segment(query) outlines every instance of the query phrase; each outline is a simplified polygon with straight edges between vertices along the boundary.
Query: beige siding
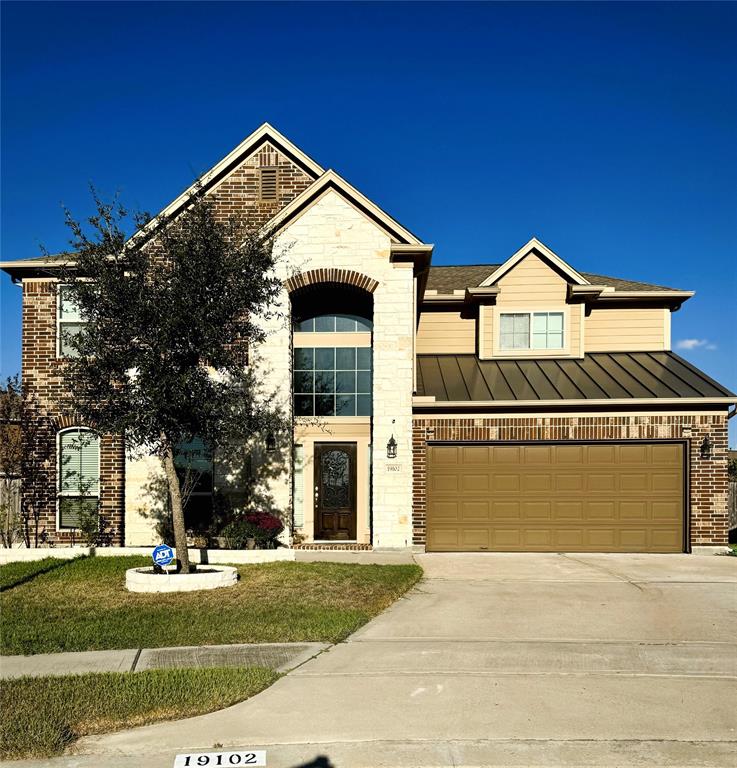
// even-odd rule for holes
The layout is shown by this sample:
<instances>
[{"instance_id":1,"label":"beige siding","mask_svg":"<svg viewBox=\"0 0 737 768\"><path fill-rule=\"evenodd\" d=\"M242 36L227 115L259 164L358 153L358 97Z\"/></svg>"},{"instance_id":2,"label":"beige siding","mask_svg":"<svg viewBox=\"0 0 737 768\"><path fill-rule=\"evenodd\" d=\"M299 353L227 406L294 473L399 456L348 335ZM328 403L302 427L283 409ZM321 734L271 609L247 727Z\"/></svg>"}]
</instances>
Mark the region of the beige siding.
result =
<instances>
[{"instance_id":1,"label":"beige siding","mask_svg":"<svg viewBox=\"0 0 737 768\"><path fill-rule=\"evenodd\" d=\"M592 310L590 315L585 318L584 343L586 352L605 351L646 351L667 349L669 345L667 340L668 310L661 308L632 309L624 308L600 308Z\"/></svg>"},{"instance_id":2,"label":"beige siding","mask_svg":"<svg viewBox=\"0 0 737 768\"><path fill-rule=\"evenodd\" d=\"M498 306L515 306L528 305L532 308L537 308L543 305L565 304L567 296L567 281L557 273L546 263L534 254L529 254L498 281L500 292L496 302Z\"/></svg>"},{"instance_id":3,"label":"beige siding","mask_svg":"<svg viewBox=\"0 0 737 768\"><path fill-rule=\"evenodd\" d=\"M581 306L567 303L568 281L535 254L530 253L497 282L500 289L495 306L488 308L484 315L485 329L481 332L484 339L484 358L501 357L581 357ZM499 349L498 326L499 313L510 312L531 312L536 311L562 311L564 315L564 350L534 350L507 352Z\"/></svg>"},{"instance_id":4,"label":"beige siding","mask_svg":"<svg viewBox=\"0 0 737 768\"><path fill-rule=\"evenodd\" d=\"M426 311L421 314L416 340L416 354L433 354L452 353L456 354L471 353L476 352L476 321L472 318L467 319L461 318L459 311Z\"/></svg>"}]
</instances>

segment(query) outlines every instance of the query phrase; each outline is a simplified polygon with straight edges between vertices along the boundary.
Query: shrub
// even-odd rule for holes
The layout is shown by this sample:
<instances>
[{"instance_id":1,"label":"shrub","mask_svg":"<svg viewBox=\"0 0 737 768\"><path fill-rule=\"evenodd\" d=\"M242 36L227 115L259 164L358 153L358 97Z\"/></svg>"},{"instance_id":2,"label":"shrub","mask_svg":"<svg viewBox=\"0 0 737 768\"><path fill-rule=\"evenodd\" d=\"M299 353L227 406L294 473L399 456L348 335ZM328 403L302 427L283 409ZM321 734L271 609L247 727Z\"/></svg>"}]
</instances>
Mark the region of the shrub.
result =
<instances>
[{"instance_id":1,"label":"shrub","mask_svg":"<svg viewBox=\"0 0 737 768\"><path fill-rule=\"evenodd\" d=\"M275 540L283 530L284 526L280 519L271 513L257 511L248 513L241 517L237 517L222 528L220 535L225 538L229 548L244 549L248 538L254 539L257 545L263 548L270 548L275 546Z\"/></svg>"}]
</instances>

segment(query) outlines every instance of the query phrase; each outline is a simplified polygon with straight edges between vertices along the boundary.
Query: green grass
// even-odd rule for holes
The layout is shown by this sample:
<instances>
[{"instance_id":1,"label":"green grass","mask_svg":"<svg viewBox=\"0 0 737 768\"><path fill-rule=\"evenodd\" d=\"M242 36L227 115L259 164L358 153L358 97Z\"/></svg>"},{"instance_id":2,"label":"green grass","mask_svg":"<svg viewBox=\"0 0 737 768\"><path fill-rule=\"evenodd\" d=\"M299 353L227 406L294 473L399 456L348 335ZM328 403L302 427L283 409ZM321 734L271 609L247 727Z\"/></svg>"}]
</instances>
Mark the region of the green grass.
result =
<instances>
[{"instance_id":1,"label":"green grass","mask_svg":"<svg viewBox=\"0 0 737 768\"><path fill-rule=\"evenodd\" d=\"M78 738L159 721L197 715L224 708L256 694L273 683L279 676L271 670L260 668L212 668L208 669L160 670L133 673L98 673L65 677L23 678L3 681L0 687L0 759L14 759L59 755Z\"/></svg>"},{"instance_id":2,"label":"green grass","mask_svg":"<svg viewBox=\"0 0 737 768\"><path fill-rule=\"evenodd\" d=\"M36 574L16 568L7 582L18 584L0 593L0 607L3 616L0 648L4 654L27 654L83 650L261 642L317 641L339 642L395 601L421 578L421 569L414 565L361 565L337 563L280 562L239 566L240 580L234 587L193 593L159 594L129 593L124 586L125 569L150 564L148 559L140 557L94 557L63 561L56 567L42 569Z\"/></svg>"},{"instance_id":3,"label":"green grass","mask_svg":"<svg viewBox=\"0 0 737 768\"><path fill-rule=\"evenodd\" d=\"M731 549L731 551L729 554L733 556L737 556L737 543L732 543L728 545Z\"/></svg>"}]
</instances>

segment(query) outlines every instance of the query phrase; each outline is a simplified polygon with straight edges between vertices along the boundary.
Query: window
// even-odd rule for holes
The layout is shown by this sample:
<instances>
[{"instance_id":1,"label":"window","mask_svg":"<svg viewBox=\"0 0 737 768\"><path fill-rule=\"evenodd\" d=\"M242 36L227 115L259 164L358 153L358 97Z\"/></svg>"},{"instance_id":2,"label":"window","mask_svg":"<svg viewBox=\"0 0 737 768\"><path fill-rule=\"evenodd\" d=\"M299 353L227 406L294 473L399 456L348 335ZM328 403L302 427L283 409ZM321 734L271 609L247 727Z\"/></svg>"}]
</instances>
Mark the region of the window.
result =
<instances>
[{"instance_id":1,"label":"window","mask_svg":"<svg viewBox=\"0 0 737 768\"><path fill-rule=\"evenodd\" d=\"M297 332L370 332L372 329L372 321L358 316L345 314L328 314L326 315L321 315L294 322L293 330Z\"/></svg>"},{"instance_id":2,"label":"window","mask_svg":"<svg viewBox=\"0 0 737 768\"><path fill-rule=\"evenodd\" d=\"M75 357L79 354L70 343L70 338L80 333L84 327L85 322L78 307L72 300L67 286L61 285L58 291L58 304L57 355L64 357Z\"/></svg>"},{"instance_id":3,"label":"window","mask_svg":"<svg viewBox=\"0 0 737 768\"><path fill-rule=\"evenodd\" d=\"M212 453L201 438L195 437L190 441L179 444L176 449L174 460L180 483L184 505L185 524L188 529L200 531L206 529L211 521L213 509L214 474Z\"/></svg>"},{"instance_id":4,"label":"window","mask_svg":"<svg viewBox=\"0 0 737 768\"><path fill-rule=\"evenodd\" d=\"M563 325L563 312L537 312L529 313L522 312L518 313L500 313L500 350L557 349L562 349L564 340Z\"/></svg>"},{"instance_id":5,"label":"window","mask_svg":"<svg viewBox=\"0 0 737 768\"><path fill-rule=\"evenodd\" d=\"M82 515L97 512L99 500L99 469L100 465L99 448L99 436L90 430L77 428L61 431L58 437L59 475L58 480L59 502L59 528L75 528L79 526Z\"/></svg>"},{"instance_id":6,"label":"window","mask_svg":"<svg viewBox=\"0 0 737 768\"><path fill-rule=\"evenodd\" d=\"M294 370L293 374L294 396L294 412L296 416L371 416L371 349L367 347L319 347L315 348L295 348L294 353Z\"/></svg>"},{"instance_id":7,"label":"window","mask_svg":"<svg viewBox=\"0 0 737 768\"><path fill-rule=\"evenodd\" d=\"M260 179L259 196L261 201L276 201L278 197L278 169L274 167L272 168L260 168Z\"/></svg>"}]
</instances>

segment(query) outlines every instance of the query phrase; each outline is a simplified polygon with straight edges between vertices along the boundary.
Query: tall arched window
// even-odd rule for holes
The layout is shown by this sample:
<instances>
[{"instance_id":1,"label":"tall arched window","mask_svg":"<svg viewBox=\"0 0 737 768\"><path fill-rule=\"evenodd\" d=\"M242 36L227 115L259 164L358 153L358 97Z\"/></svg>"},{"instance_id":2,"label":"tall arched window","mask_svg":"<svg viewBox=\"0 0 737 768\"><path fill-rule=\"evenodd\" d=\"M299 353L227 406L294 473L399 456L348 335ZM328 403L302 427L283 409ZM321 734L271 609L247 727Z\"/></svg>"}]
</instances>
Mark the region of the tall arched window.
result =
<instances>
[{"instance_id":1,"label":"tall arched window","mask_svg":"<svg viewBox=\"0 0 737 768\"><path fill-rule=\"evenodd\" d=\"M100 442L99 435L90 429L76 427L59 431L58 436L58 468L59 528L78 528L83 514L96 512L99 504L100 472Z\"/></svg>"}]
</instances>

